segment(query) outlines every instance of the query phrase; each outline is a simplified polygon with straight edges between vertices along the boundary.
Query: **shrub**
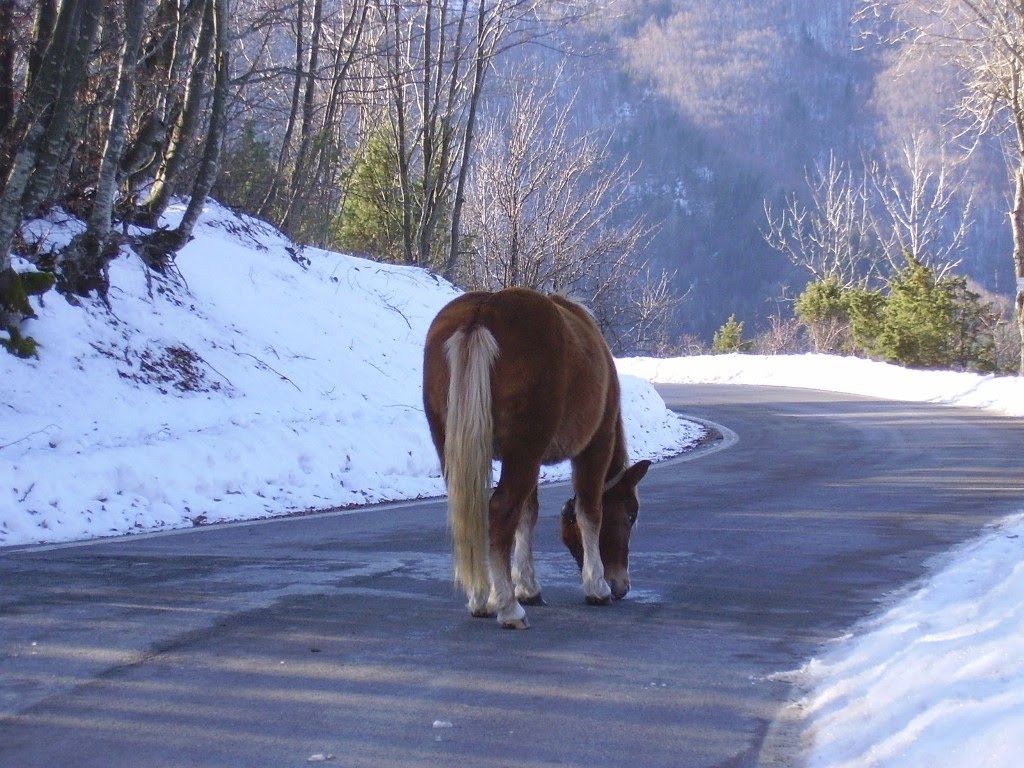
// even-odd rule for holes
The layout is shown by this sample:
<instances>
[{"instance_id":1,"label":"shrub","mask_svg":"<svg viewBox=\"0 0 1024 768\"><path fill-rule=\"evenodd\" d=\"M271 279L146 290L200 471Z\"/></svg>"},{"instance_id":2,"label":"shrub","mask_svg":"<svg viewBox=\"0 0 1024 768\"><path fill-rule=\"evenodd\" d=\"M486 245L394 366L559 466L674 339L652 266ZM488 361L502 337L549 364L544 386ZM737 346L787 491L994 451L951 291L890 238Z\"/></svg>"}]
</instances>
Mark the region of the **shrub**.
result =
<instances>
[{"instance_id":1,"label":"shrub","mask_svg":"<svg viewBox=\"0 0 1024 768\"><path fill-rule=\"evenodd\" d=\"M968 289L966 279L962 277L937 277L934 270L908 253L905 267L891 275L884 290L874 290L861 286L843 287L833 280L818 281L807 286L795 303L796 315L808 330L817 351L865 355L872 358L909 367L937 369L967 369L990 371L997 369L994 330L998 325L998 314L991 305L982 303L978 294Z\"/></svg>"}]
</instances>

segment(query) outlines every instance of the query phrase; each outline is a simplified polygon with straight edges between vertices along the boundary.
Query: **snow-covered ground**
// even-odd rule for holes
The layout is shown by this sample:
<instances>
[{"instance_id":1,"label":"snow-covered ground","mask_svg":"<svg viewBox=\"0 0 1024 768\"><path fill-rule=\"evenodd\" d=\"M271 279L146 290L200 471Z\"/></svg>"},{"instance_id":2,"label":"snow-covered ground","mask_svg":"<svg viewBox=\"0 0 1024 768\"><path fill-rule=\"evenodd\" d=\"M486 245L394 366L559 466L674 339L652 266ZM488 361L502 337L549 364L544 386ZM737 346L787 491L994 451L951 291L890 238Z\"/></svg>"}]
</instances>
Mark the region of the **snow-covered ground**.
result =
<instances>
[{"instance_id":1,"label":"snow-covered ground","mask_svg":"<svg viewBox=\"0 0 1024 768\"><path fill-rule=\"evenodd\" d=\"M891 599L888 609L839 638L802 668L778 675L806 693L787 713L801 720L809 768L1015 768L1024 764L1024 518L1023 514L1004 519L971 542L933 561L930 578ZM913 371L865 360L815 355L765 357L726 355L669 360L639 359L619 361L619 371L666 383L735 383L810 388L900 400L976 407L1014 416L1024 415L1024 379L957 373Z\"/></svg>"},{"instance_id":2,"label":"snow-covered ground","mask_svg":"<svg viewBox=\"0 0 1024 768\"><path fill-rule=\"evenodd\" d=\"M210 206L193 242L179 256L173 276L153 277L131 256L113 262L109 308L92 301L75 308L51 293L25 330L40 342L39 360L21 361L0 353L0 546L79 539L443 493L443 486L420 406L420 349L429 319L457 292L421 270L384 265L313 249L298 250L271 228ZM1005 520L969 544L935 562L932 577L892 602L891 607L786 676L808 693L795 707L806 716L812 766L962 766L1000 768L1019 765L1024 745L1024 515ZM700 437L697 427L670 414L648 382L729 382L803 387L985 408L1016 416L1024 415L1024 382L1018 379L910 371L860 360L809 355L792 357L729 356L618 361L633 457L661 457L683 449ZM35 232L57 242L70 236L74 225L53 220L35 223Z\"/></svg>"},{"instance_id":3,"label":"snow-covered ground","mask_svg":"<svg viewBox=\"0 0 1024 768\"><path fill-rule=\"evenodd\" d=\"M94 299L76 307L51 292L23 330L39 342L39 359L24 361L0 352L0 546L63 541L444 494L443 483L420 403L422 346L430 320L458 292L449 284L420 269L382 264L316 249L297 249L268 224L238 217L211 202L193 240L177 257L175 274L154 277L134 255L123 256L111 264L109 308ZM629 445L634 458L659 458L679 452L703 436L703 428L670 413L649 382L629 376L622 378ZM75 233L74 221L35 221L30 234L59 245ZM567 465L549 470L548 477L567 476Z\"/></svg>"}]
</instances>

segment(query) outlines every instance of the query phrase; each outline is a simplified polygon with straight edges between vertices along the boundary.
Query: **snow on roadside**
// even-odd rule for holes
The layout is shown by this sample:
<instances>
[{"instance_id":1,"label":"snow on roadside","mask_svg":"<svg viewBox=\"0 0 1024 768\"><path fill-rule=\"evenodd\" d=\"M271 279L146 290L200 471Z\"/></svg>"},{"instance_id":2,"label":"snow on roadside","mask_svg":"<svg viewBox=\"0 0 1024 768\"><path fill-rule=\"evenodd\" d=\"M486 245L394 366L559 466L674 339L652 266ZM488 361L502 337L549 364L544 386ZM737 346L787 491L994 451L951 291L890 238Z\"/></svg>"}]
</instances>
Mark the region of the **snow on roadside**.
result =
<instances>
[{"instance_id":1,"label":"snow on roadside","mask_svg":"<svg viewBox=\"0 0 1024 768\"><path fill-rule=\"evenodd\" d=\"M913 402L928 402L986 409L1012 416L1024 416L1024 378L946 371L912 370L880 362L857 358L815 354L769 356L729 354L668 359L636 358L620 361L620 371L659 383L730 383L815 389Z\"/></svg>"},{"instance_id":2,"label":"snow on roadside","mask_svg":"<svg viewBox=\"0 0 1024 768\"><path fill-rule=\"evenodd\" d=\"M1019 765L1024 751L1024 553L1024 515L1002 521L978 539L960 547L937 561L928 580L879 616L873 618L801 670L795 680L807 693L799 705L807 719L806 739L812 746L808 761L810 768L851 768L869 766L900 768L1008 768Z\"/></svg>"}]
</instances>

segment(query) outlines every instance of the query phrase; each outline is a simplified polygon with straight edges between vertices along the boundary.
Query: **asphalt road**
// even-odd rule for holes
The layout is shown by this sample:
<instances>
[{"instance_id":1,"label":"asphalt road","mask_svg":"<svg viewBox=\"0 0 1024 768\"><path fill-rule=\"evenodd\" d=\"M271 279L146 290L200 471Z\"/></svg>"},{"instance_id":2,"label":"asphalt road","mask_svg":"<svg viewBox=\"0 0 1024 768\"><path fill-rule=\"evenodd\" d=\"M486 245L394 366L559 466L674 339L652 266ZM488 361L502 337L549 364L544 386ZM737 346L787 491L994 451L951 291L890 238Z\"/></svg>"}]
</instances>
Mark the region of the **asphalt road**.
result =
<instances>
[{"instance_id":1,"label":"asphalt road","mask_svg":"<svg viewBox=\"0 0 1024 768\"><path fill-rule=\"evenodd\" d=\"M539 573L549 606L529 609L531 630L513 633L466 614L450 583L443 505L429 502L63 547L0 551L0 767L300 766L321 755L329 766L629 766L633 768L792 764L788 741L765 735L792 691L772 674L797 668L825 642L875 611L882 597L922 576L927 558L976 533L985 522L1024 507L1024 425L975 411L874 401L812 392L721 386L662 387L666 401L688 414L725 425L739 437L734 445L694 460L655 467L642 485L641 521L633 540L632 591L625 601L604 608L585 606L574 564L558 542L557 516L566 488L544 488L538 536Z\"/></svg>"}]
</instances>

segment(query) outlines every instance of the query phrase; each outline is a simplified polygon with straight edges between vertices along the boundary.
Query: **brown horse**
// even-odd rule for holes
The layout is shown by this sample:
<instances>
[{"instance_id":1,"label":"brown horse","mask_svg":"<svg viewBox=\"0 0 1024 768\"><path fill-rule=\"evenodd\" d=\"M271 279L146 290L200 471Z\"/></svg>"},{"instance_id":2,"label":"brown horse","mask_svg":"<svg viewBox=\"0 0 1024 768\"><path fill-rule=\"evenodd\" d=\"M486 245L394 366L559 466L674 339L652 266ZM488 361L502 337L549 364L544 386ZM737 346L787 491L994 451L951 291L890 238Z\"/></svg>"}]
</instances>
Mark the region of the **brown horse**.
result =
<instances>
[{"instance_id":1,"label":"brown horse","mask_svg":"<svg viewBox=\"0 0 1024 768\"><path fill-rule=\"evenodd\" d=\"M428 331L424 356L424 403L429 426L443 469L449 495L448 510L452 532L454 577L468 595L468 608L474 616L495 615L503 628L528 627L522 605L543 603L533 564L532 537L538 514L537 485L541 465L571 460L575 496L573 520L563 519L563 539L581 567L586 601L599 605L624 596L629 589L628 542L638 509L636 487L651 464L646 460L629 467L620 409L620 390L612 356L588 310L561 297L515 288L494 293L472 292L455 299L439 312ZM492 457L503 462L498 483L490 499Z\"/></svg>"}]
</instances>

